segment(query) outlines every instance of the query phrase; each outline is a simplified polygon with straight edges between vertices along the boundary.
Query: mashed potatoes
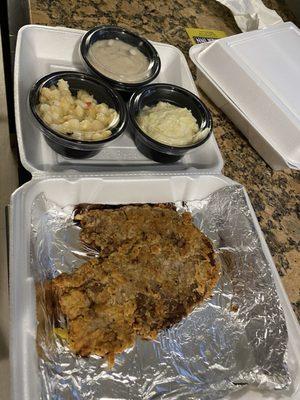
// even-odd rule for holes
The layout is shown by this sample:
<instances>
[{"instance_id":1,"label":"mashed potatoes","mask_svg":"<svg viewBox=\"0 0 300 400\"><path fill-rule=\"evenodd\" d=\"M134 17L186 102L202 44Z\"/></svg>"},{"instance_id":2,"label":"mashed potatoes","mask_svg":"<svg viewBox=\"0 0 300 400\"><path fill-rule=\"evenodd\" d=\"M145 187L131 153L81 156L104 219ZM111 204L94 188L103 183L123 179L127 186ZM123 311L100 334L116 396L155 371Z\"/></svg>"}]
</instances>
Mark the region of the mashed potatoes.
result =
<instances>
[{"instance_id":1,"label":"mashed potatoes","mask_svg":"<svg viewBox=\"0 0 300 400\"><path fill-rule=\"evenodd\" d=\"M158 104L152 107L144 107L137 117L137 121L141 129L149 136L159 142L173 146L183 146L192 144L198 141L208 133L199 132L199 127L196 120L192 114L191 111L186 108L181 108L166 102L159 102Z\"/></svg>"},{"instance_id":2,"label":"mashed potatoes","mask_svg":"<svg viewBox=\"0 0 300 400\"><path fill-rule=\"evenodd\" d=\"M56 86L48 88L42 88L40 92L40 102L37 108L37 112L42 119L49 127L58 132L65 135L71 139L83 140L87 141L102 140L110 136L112 132L108 129L113 126L118 120L119 116L117 112L104 103L98 104L92 95L83 90L79 90L76 97L71 94L68 83L61 78Z\"/></svg>"}]
</instances>

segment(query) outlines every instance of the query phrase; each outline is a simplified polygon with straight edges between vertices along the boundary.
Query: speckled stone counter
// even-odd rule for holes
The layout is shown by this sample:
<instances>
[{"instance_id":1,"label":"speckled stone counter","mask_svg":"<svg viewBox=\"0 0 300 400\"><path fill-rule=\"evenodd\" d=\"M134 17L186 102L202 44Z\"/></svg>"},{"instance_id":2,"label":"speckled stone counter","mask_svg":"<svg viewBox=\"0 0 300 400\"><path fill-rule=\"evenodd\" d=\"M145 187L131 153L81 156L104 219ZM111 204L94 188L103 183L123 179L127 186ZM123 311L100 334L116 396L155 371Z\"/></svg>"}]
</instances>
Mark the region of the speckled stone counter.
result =
<instances>
[{"instance_id":1,"label":"speckled stone counter","mask_svg":"<svg viewBox=\"0 0 300 400\"><path fill-rule=\"evenodd\" d=\"M227 176L239 182L245 186L249 195L285 288L295 311L300 319L300 262L299 243L300 239L299 208L300 191L299 174L290 170L275 172L269 168L238 130L227 118L203 93L199 91L201 97L213 114L214 126L214 132L225 162L223 173ZM240 32L229 10L213 0L177 0L171 1L149 0L135 0L131 1L115 0L68 0L31 0L31 23L87 29L99 24L114 24L129 28L152 40L170 43L180 48L188 59L188 51L191 44L185 31L185 27L193 27L223 30L228 35ZM264 3L269 7L275 9L284 19L293 21L293 16L284 7L282 1L269 0ZM195 69L189 61L192 72L195 78Z\"/></svg>"}]
</instances>

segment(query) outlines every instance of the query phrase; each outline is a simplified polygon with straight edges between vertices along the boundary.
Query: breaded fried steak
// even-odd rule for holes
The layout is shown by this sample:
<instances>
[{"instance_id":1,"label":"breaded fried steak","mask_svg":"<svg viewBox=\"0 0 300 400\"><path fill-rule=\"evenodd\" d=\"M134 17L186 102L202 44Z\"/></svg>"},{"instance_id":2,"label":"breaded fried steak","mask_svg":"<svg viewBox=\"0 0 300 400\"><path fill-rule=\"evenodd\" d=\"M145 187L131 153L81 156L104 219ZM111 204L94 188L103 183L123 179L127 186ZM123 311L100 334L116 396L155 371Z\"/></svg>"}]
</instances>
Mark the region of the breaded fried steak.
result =
<instances>
[{"instance_id":1,"label":"breaded fried steak","mask_svg":"<svg viewBox=\"0 0 300 400\"><path fill-rule=\"evenodd\" d=\"M179 321L204 299L210 295L218 279L220 270L210 240L192 224L192 216L188 213L179 214L173 207L162 204L155 205L133 205L99 209L82 209L75 215L75 220L79 222L82 229L80 238L83 242L99 250L99 257L84 264L70 274L63 274L52 280L52 288L59 311L67 318L69 347L77 354L84 356L95 354L113 359L114 355L133 345L138 336L145 339L155 338L161 329L167 328Z\"/></svg>"}]
</instances>

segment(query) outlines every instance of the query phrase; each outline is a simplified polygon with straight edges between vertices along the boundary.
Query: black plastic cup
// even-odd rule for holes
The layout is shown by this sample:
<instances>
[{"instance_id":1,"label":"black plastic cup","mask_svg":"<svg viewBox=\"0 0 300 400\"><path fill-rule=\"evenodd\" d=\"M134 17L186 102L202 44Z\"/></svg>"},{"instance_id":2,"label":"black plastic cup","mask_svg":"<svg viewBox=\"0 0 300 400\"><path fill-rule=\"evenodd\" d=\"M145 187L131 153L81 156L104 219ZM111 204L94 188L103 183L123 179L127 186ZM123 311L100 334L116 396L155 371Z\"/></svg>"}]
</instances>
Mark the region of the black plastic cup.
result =
<instances>
[{"instance_id":1,"label":"black plastic cup","mask_svg":"<svg viewBox=\"0 0 300 400\"><path fill-rule=\"evenodd\" d=\"M124 101L115 91L106 84L89 75L79 72L66 71L62 72L54 72L44 77L35 83L31 89L29 95L29 102L30 108L47 142L52 149L63 156L73 158L89 158L95 156L104 147L120 136L125 129L128 121L128 115ZM116 124L109 128L111 135L107 138L97 141L86 141L69 138L65 135L54 130L45 123L37 113L37 106L39 103L39 98L40 90L44 87L49 87L57 84L61 78L68 82L71 93L75 96L80 89L84 90L93 95L95 100L99 103L105 103L111 108L115 109L119 113L119 118Z\"/></svg>"},{"instance_id":2,"label":"black plastic cup","mask_svg":"<svg viewBox=\"0 0 300 400\"><path fill-rule=\"evenodd\" d=\"M131 124L131 128L137 148L147 157L155 161L163 163L170 163L175 162L184 156L187 152L200 146L208 140L212 132L212 121L211 114L199 98L189 91L177 86L170 84L153 84L145 87L134 93L131 98L129 104L129 115ZM140 127L137 122L137 117L141 110L146 106L152 107L160 101L167 102L179 107L184 107L190 110L197 121L200 130L207 134L197 142L184 146L172 146L157 141L146 134Z\"/></svg>"},{"instance_id":3,"label":"black plastic cup","mask_svg":"<svg viewBox=\"0 0 300 400\"><path fill-rule=\"evenodd\" d=\"M128 100L133 92L154 80L160 72L161 64L159 56L152 44L147 40L123 28L115 26L99 26L90 30L83 36L80 47L80 52L83 59L89 72L110 84L113 88L121 93L124 99ZM146 80L131 83L115 80L106 76L96 69L91 63L88 58L88 52L91 45L97 41L102 40L107 40L110 39L119 39L139 49L148 59L150 63L149 68L149 75Z\"/></svg>"}]
</instances>

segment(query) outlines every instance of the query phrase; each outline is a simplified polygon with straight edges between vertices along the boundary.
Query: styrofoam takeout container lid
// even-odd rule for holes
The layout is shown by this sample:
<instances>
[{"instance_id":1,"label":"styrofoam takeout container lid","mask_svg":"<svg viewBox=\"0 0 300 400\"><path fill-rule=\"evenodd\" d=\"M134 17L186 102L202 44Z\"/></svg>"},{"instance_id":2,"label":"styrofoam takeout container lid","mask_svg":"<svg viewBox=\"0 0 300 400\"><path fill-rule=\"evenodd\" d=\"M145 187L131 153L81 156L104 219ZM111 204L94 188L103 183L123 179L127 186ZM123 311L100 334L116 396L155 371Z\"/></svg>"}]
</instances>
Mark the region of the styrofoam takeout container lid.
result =
<instances>
[{"instance_id":1,"label":"styrofoam takeout container lid","mask_svg":"<svg viewBox=\"0 0 300 400\"><path fill-rule=\"evenodd\" d=\"M264 29L243 33L218 40L210 44L202 44L193 46L190 50L190 57L197 68L199 85L238 127L248 139L253 146L271 167L275 169L289 168L300 169L300 30L292 23L288 22Z\"/></svg>"},{"instance_id":2,"label":"styrofoam takeout container lid","mask_svg":"<svg viewBox=\"0 0 300 400\"><path fill-rule=\"evenodd\" d=\"M58 173L56 174L96 172L111 171L117 172L125 170L138 172L142 171L153 171L159 173L189 172L194 173L220 173L224 164L219 148L213 135L200 147L189 152L179 161L171 165L161 164L148 159L138 151L128 129L117 139L92 158L82 160L66 158L58 154L48 146L39 128L32 123L32 116L27 106L27 96L32 85L40 78L52 72L65 70L74 71L85 71L85 65L81 57L79 47L85 31L60 27L50 27L38 25L26 25L19 30L17 39L15 65L14 82L15 114L18 143L21 161L24 167L33 174ZM182 52L177 48L168 44L152 42L161 59L161 69L159 75L153 82L158 83L171 83L185 88L198 96L198 92L186 60Z\"/></svg>"}]
</instances>

